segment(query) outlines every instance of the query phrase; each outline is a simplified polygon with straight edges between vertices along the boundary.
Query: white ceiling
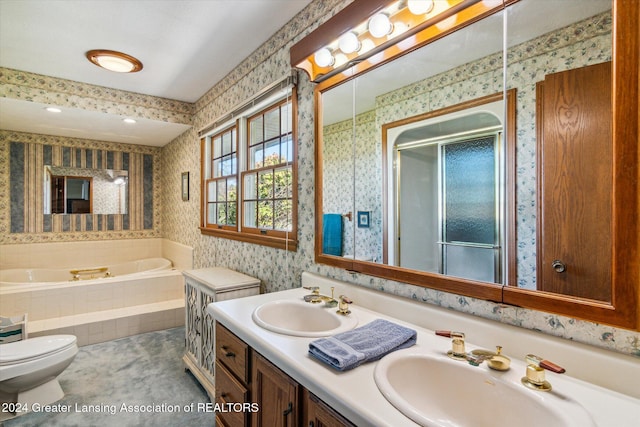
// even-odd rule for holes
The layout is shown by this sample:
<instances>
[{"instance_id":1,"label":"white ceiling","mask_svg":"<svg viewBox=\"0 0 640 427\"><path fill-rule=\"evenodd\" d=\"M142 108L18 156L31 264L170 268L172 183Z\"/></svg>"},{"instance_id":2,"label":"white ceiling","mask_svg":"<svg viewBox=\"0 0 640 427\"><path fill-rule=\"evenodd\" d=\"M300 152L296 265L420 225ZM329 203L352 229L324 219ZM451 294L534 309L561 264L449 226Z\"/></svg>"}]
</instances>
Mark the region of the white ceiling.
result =
<instances>
[{"instance_id":1,"label":"white ceiling","mask_svg":"<svg viewBox=\"0 0 640 427\"><path fill-rule=\"evenodd\" d=\"M196 101L312 1L310 0L5 0L0 0L0 66L80 82L192 103ZM3 99L0 103L0 128L11 130L120 142L162 146L184 131L188 126L140 119L135 126L123 127L121 117L69 108L54 117L42 118L42 105L22 101ZM95 66L85 58L85 52L92 49L120 50L137 58L145 65L141 72L130 74L113 73Z\"/></svg>"}]
</instances>

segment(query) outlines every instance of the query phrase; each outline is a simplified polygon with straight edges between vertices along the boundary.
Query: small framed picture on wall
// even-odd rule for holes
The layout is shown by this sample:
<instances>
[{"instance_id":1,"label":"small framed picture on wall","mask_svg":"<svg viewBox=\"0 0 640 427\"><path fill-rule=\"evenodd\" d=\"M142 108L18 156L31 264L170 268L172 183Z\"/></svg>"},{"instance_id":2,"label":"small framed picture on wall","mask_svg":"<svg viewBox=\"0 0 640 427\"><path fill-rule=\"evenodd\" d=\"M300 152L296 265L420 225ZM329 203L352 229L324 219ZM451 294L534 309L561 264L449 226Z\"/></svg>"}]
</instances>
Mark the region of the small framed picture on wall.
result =
<instances>
[{"instance_id":1,"label":"small framed picture on wall","mask_svg":"<svg viewBox=\"0 0 640 427\"><path fill-rule=\"evenodd\" d=\"M189 199L189 172L183 172L181 181L182 183L182 200L184 201L188 201Z\"/></svg>"},{"instance_id":2,"label":"small framed picture on wall","mask_svg":"<svg viewBox=\"0 0 640 427\"><path fill-rule=\"evenodd\" d=\"M368 211L358 211L357 214L357 224L358 228L369 228L370 226L370 212Z\"/></svg>"}]
</instances>

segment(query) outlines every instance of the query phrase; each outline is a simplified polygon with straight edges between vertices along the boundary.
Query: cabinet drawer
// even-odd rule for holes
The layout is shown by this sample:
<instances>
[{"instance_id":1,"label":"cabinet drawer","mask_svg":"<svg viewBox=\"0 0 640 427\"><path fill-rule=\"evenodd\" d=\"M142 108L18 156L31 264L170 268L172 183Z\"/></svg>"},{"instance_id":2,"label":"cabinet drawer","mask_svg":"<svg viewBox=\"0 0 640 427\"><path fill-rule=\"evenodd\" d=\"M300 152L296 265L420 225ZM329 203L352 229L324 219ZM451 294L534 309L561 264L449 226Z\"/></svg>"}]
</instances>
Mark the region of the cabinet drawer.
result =
<instances>
[{"instance_id":1,"label":"cabinet drawer","mask_svg":"<svg viewBox=\"0 0 640 427\"><path fill-rule=\"evenodd\" d=\"M237 377L242 383L247 384L249 377L249 365L248 360L249 350L249 346L220 324L216 323L216 358Z\"/></svg>"},{"instance_id":2,"label":"cabinet drawer","mask_svg":"<svg viewBox=\"0 0 640 427\"><path fill-rule=\"evenodd\" d=\"M217 412L216 417L223 421L223 425L236 426L248 426L249 416L248 412L234 410L226 411L224 409L227 403L232 404L244 403L248 401L248 390L236 380L234 376L218 361L216 361L215 390L215 401L224 410Z\"/></svg>"}]
</instances>

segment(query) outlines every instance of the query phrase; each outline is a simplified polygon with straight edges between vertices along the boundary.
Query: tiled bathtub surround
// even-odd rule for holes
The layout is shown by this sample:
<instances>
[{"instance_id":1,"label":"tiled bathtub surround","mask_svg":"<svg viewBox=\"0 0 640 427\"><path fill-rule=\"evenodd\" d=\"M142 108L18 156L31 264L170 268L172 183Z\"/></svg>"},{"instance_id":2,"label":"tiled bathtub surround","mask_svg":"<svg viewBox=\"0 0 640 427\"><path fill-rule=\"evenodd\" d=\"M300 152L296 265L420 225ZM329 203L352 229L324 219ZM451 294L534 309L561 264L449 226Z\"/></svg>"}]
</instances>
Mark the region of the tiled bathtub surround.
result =
<instances>
[{"instance_id":1,"label":"tiled bathtub surround","mask_svg":"<svg viewBox=\"0 0 640 427\"><path fill-rule=\"evenodd\" d=\"M48 286L22 291L18 289L4 290L0 291L0 311L5 316L15 316L28 313L28 321L27 328L30 336L57 334L72 334L77 336L79 345L91 344L140 333L180 326L184 324L184 281L180 272L169 270L145 276L99 279Z\"/></svg>"}]
</instances>

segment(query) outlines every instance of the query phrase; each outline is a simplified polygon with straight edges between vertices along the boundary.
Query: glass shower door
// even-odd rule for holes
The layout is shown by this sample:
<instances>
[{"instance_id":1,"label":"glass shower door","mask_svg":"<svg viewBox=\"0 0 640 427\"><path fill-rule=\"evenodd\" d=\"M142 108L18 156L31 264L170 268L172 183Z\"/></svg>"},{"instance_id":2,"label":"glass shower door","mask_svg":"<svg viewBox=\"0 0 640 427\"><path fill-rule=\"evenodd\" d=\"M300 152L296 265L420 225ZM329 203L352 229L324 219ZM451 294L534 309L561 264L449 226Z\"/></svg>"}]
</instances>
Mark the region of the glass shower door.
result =
<instances>
[{"instance_id":1,"label":"glass shower door","mask_svg":"<svg viewBox=\"0 0 640 427\"><path fill-rule=\"evenodd\" d=\"M461 141L457 141L441 145L440 160L441 174L441 237L440 241L442 261L441 266L443 274L482 281L500 283L501 279L499 211L499 202L498 133Z\"/></svg>"}]
</instances>

